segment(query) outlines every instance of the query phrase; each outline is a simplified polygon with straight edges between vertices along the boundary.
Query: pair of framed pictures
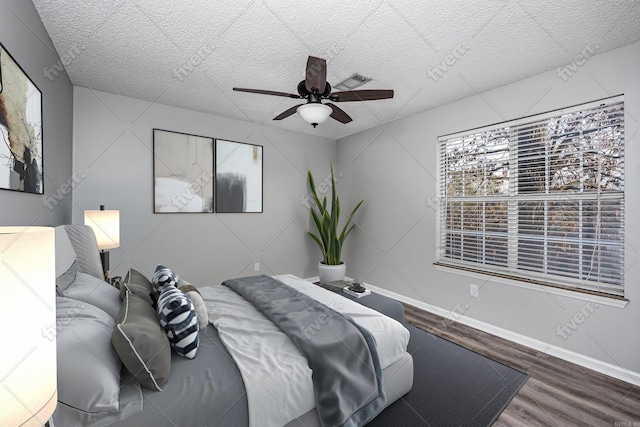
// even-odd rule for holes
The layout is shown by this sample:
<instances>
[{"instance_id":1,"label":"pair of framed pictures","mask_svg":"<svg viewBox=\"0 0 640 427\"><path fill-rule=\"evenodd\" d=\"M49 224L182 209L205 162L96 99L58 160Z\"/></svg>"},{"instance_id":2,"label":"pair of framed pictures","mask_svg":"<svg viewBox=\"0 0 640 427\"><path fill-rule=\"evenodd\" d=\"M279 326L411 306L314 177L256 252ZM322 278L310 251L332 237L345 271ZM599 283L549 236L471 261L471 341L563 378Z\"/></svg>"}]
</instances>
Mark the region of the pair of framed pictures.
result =
<instances>
[{"instance_id":1,"label":"pair of framed pictures","mask_svg":"<svg viewBox=\"0 0 640 427\"><path fill-rule=\"evenodd\" d=\"M237 213L252 212L261 213L263 209L263 146L155 129L153 134L154 168L154 213Z\"/></svg>"}]
</instances>

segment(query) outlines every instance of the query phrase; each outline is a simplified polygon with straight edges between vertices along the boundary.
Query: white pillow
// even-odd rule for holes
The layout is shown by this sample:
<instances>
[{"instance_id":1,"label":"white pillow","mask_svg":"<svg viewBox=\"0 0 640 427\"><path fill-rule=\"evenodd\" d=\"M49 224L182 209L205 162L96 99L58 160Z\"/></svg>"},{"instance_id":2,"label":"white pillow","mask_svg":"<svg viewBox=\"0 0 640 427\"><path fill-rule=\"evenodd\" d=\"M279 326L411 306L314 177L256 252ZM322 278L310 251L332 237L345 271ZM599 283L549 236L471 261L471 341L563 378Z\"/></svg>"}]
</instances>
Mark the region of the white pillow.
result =
<instances>
[{"instance_id":1,"label":"white pillow","mask_svg":"<svg viewBox=\"0 0 640 427\"><path fill-rule=\"evenodd\" d=\"M93 305L108 313L114 320L118 314L121 304L119 290L112 286L106 282L86 273L78 272L74 280L66 289L62 291L62 296L85 302Z\"/></svg>"},{"instance_id":2,"label":"white pillow","mask_svg":"<svg viewBox=\"0 0 640 427\"><path fill-rule=\"evenodd\" d=\"M185 288L186 286L195 288L196 287L183 279L179 279L179 289L183 291L191 300L194 306L196 314L198 321L199 330L206 330L208 323L209 323L207 307L199 291L195 290L188 290L191 288Z\"/></svg>"},{"instance_id":3,"label":"white pillow","mask_svg":"<svg viewBox=\"0 0 640 427\"><path fill-rule=\"evenodd\" d=\"M56 305L56 331L58 391L58 403L54 418L55 425L106 425L123 419L142 409L142 393L139 385L122 385L120 378L121 363L111 344L111 336L115 323L114 319L95 306L73 299L58 297Z\"/></svg>"}]
</instances>

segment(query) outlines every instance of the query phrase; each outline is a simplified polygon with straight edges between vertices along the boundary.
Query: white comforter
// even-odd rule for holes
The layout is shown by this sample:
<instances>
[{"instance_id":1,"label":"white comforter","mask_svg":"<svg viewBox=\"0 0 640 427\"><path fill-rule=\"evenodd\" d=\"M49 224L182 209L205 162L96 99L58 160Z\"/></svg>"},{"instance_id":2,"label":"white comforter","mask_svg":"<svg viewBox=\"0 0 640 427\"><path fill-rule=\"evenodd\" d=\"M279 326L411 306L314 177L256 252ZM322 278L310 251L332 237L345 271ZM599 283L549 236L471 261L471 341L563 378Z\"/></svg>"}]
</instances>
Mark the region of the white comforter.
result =
<instances>
[{"instance_id":1,"label":"white comforter","mask_svg":"<svg viewBox=\"0 0 640 427\"><path fill-rule=\"evenodd\" d=\"M284 333L250 303L230 289L220 285L199 288L207 306L210 321L216 327L221 338L240 370L247 392L250 427L267 426L281 426L311 410L316 406L311 377L312 373L305 358ZM376 340L381 365L383 369L394 363L406 352L410 332L397 321L332 292L292 275L281 275L274 278L310 296L337 311L352 317L357 323L370 331Z\"/></svg>"}]
</instances>

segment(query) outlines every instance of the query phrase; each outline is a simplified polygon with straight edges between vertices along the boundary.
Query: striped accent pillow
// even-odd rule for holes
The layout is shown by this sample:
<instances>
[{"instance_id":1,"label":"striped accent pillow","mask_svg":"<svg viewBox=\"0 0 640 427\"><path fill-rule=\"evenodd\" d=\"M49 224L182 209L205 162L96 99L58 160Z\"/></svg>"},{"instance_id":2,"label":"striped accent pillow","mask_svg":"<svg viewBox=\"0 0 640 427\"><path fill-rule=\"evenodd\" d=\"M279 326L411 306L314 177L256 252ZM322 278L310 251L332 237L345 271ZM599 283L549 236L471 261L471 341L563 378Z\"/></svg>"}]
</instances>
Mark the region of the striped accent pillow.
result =
<instances>
[{"instance_id":1,"label":"striped accent pillow","mask_svg":"<svg viewBox=\"0 0 640 427\"><path fill-rule=\"evenodd\" d=\"M178 283L178 276L170 269L164 266L159 264L156 268L153 278L152 277L153 292L156 298L157 299L165 286L177 287Z\"/></svg>"},{"instance_id":2,"label":"striped accent pillow","mask_svg":"<svg viewBox=\"0 0 640 427\"><path fill-rule=\"evenodd\" d=\"M160 326L165 330L171 346L179 356L191 359L195 358L199 342L197 317L193 303L183 292L176 288L171 286L165 286L162 291L158 300L157 310Z\"/></svg>"}]
</instances>

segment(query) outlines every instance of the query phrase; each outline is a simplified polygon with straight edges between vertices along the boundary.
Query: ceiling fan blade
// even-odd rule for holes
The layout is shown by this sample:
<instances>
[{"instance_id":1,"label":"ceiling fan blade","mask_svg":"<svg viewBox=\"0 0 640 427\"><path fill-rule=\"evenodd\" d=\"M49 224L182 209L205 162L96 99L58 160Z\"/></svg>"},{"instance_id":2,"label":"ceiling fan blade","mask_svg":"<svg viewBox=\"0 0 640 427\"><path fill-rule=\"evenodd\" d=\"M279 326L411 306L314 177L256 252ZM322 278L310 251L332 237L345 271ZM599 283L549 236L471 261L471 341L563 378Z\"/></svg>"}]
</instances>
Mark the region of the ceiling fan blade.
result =
<instances>
[{"instance_id":1,"label":"ceiling fan blade","mask_svg":"<svg viewBox=\"0 0 640 427\"><path fill-rule=\"evenodd\" d=\"M330 103L326 103L333 111L330 117L344 124L348 123L352 121L352 118L345 112L342 109L335 105Z\"/></svg>"},{"instance_id":2,"label":"ceiling fan blade","mask_svg":"<svg viewBox=\"0 0 640 427\"><path fill-rule=\"evenodd\" d=\"M285 97L300 99L300 95L295 94L276 91L264 90L258 89L238 88L234 87L233 90L236 91L252 93L269 95Z\"/></svg>"},{"instance_id":3,"label":"ceiling fan blade","mask_svg":"<svg viewBox=\"0 0 640 427\"><path fill-rule=\"evenodd\" d=\"M318 93L322 93L325 91L326 83L326 76L327 72L326 67L326 60L318 57L309 56L307 61L305 83L306 89L313 94L313 89L316 89Z\"/></svg>"},{"instance_id":4,"label":"ceiling fan blade","mask_svg":"<svg viewBox=\"0 0 640 427\"><path fill-rule=\"evenodd\" d=\"M304 105L305 104L300 104L292 107L283 112L277 116L272 119L275 120L281 120L290 116L296 113L297 109L300 105Z\"/></svg>"},{"instance_id":5,"label":"ceiling fan blade","mask_svg":"<svg viewBox=\"0 0 640 427\"><path fill-rule=\"evenodd\" d=\"M329 99L335 102L366 101L373 100L386 99L393 98L394 94L394 90L357 90L353 91L347 91L335 92L329 95Z\"/></svg>"}]
</instances>

